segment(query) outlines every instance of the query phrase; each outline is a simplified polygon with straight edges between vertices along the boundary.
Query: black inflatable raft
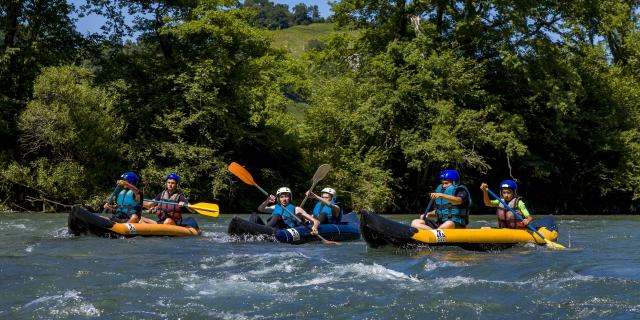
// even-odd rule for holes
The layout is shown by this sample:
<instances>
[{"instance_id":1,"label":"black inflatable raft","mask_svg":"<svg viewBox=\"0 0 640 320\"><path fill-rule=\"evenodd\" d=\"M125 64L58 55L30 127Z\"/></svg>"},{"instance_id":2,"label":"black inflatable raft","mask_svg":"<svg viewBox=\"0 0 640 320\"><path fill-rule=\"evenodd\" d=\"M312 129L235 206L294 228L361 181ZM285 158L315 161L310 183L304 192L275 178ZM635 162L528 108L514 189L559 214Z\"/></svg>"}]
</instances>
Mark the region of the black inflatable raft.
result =
<instances>
[{"instance_id":1,"label":"black inflatable raft","mask_svg":"<svg viewBox=\"0 0 640 320\"><path fill-rule=\"evenodd\" d=\"M405 224L388 219L372 212L363 211L360 226L363 237L370 247L378 247L389 245L406 248L422 246L457 246L467 250L478 251L489 251L506 249L514 246L519 243L534 243L542 246L547 242L528 229L474 229L470 228L464 229L426 230L417 229ZM539 220L535 220L530 224L536 229L547 239L554 241L558 238L557 228L553 216L548 216Z\"/></svg>"},{"instance_id":2,"label":"black inflatable raft","mask_svg":"<svg viewBox=\"0 0 640 320\"><path fill-rule=\"evenodd\" d=\"M246 235L267 235L273 240L286 243L297 244L321 240L316 236L311 234L309 228L305 226L299 226L295 228L279 229L270 228L262 224L249 221L235 216L231 221L228 228L228 233L231 235L245 236ZM356 240L360 238L359 221L356 211L343 216L339 224L321 224L318 229L319 234L328 240L337 241Z\"/></svg>"}]
</instances>

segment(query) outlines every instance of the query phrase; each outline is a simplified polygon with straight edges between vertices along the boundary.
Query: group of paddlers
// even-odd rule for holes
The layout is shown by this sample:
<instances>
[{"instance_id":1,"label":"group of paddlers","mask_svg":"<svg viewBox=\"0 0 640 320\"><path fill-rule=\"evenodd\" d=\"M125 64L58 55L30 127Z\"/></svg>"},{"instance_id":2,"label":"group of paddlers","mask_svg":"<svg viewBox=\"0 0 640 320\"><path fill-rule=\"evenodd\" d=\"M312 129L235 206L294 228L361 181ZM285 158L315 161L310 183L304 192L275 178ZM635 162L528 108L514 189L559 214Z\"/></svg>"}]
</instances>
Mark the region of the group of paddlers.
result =
<instances>
[{"instance_id":1,"label":"group of paddlers","mask_svg":"<svg viewBox=\"0 0 640 320\"><path fill-rule=\"evenodd\" d=\"M181 223L183 209L191 210L188 207L188 200L182 193L178 187L180 180L180 176L175 173L168 174L165 178L165 189L153 199L144 199L142 191L137 188L139 178L134 172L124 172L116 183L116 187L112 195L103 207L105 211L109 209L112 213L110 220L117 222L140 223L159 224L157 223L177 225ZM156 220L147 218L142 216L142 209L149 209L157 218Z\"/></svg>"},{"instance_id":2,"label":"group of paddlers","mask_svg":"<svg viewBox=\"0 0 640 320\"><path fill-rule=\"evenodd\" d=\"M411 225L416 228L428 230L433 229L445 229L466 228L469 222L469 208L471 204L470 191L460 181L460 175L457 170L449 170L441 171L439 176L440 184L430 196L431 200L425 213L418 219L412 220ZM484 182L480 187L483 193L483 201L485 206L496 207L499 228L525 229L533 218L529 213L523 200L517 193L517 183L512 180L503 180L500 185L500 199L490 200L488 193L488 185ZM434 210L428 211L433 202ZM435 221L427 219L430 217L436 217Z\"/></svg>"},{"instance_id":3,"label":"group of paddlers","mask_svg":"<svg viewBox=\"0 0 640 320\"><path fill-rule=\"evenodd\" d=\"M104 208L113 211L111 219L117 222L127 222L180 224L183 208L188 208L188 200L179 190L180 177L173 172L165 177L166 188L152 200L143 200L142 192L137 188L138 178L134 172L125 172L118 181L114 193ZM319 225L325 223L340 223L342 209L336 201L336 191L329 187L322 189L319 196L310 191L306 191L306 196L317 201L310 215L302 207L292 204L292 191L287 187L280 187L274 195L270 195L256 208L259 212L271 214L266 225L275 229L293 228L302 224L304 220L310 221L311 234L317 234ZM411 222L411 226L420 229L445 229L466 228L469 222L470 193L466 186L460 183L460 173L456 170L447 169L441 172L439 176L440 183L434 192L430 193L430 201L424 214ZM503 180L498 191L500 199L489 200L487 183L481 183L484 206L495 207L499 228L525 229L532 220L524 202L517 192L517 183L512 180ZM157 215L157 220L142 217L142 208L150 210ZM263 223L255 213L251 217L251 221ZM429 210L433 203L433 210ZM431 221L429 217L436 217Z\"/></svg>"}]
</instances>

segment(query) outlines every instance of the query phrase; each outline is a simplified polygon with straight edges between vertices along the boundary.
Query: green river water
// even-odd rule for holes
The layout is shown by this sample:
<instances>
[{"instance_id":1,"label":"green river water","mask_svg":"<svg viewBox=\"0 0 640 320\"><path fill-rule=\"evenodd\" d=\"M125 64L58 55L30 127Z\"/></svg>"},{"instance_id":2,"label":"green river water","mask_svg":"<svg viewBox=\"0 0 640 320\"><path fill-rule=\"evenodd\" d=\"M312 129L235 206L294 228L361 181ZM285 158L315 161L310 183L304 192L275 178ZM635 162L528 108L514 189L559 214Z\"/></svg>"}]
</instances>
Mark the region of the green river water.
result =
<instances>
[{"instance_id":1,"label":"green river water","mask_svg":"<svg viewBox=\"0 0 640 320\"><path fill-rule=\"evenodd\" d=\"M0 319L287 319L636 319L640 319L640 216L556 216L560 231L559 241L569 250L557 251L534 245L520 246L500 252L480 253L454 248L432 250L370 249L363 240L345 242L338 246L315 243L292 245L258 241L239 241L225 233L231 214L216 219L197 215L204 236L191 238L151 238L107 239L92 236L72 237L66 231L66 214L21 213L0 215L0 289ZM493 223L493 217L473 215L471 227ZM392 216L407 224L413 216Z\"/></svg>"}]
</instances>

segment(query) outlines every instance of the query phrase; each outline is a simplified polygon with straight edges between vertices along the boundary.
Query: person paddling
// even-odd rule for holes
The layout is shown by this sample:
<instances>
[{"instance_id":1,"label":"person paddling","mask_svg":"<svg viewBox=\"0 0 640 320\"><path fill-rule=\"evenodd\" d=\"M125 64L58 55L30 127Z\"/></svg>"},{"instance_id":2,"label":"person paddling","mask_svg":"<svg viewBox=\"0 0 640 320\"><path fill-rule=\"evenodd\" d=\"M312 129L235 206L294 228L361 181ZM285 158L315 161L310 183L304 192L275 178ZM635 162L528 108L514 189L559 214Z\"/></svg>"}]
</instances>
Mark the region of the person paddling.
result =
<instances>
[{"instance_id":1,"label":"person paddling","mask_svg":"<svg viewBox=\"0 0 640 320\"><path fill-rule=\"evenodd\" d=\"M488 193L488 186L486 183L482 183L480 187L483 193L483 201L486 207L496 207L496 213L498 220L499 228L522 229L526 229L528 224L534 219L529 213L524 202L521 197L517 195L517 185L515 181L511 180L505 180L500 183L499 193L501 198L507 205L515 210L524 220L522 221L519 219L498 200L490 200Z\"/></svg>"},{"instance_id":2,"label":"person paddling","mask_svg":"<svg viewBox=\"0 0 640 320\"><path fill-rule=\"evenodd\" d=\"M316 199L317 201L313 210L313 216L320 221L321 224L325 224L330 223L335 224L340 222L341 218L341 209L336 203L336 191L332 188L327 187L321 190L321 196L316 195L316 194L310 191L306 191L306 196Z\"/></svg>"},{"instance_id":3,"label":"person paddling","mask_svg":"<svg viewBox=\"0 0 640 320\"><path fill-rule=\"evenodd\" d=\"M258 212L271 213L271 216L267 222L267 226L280 229L297 227L301 223L292 214L303 217L313 223L311 230L312 235L318 234L318 226L320 225L320 221L307 213L305 210L300 207L291 204L292 195L291 190L287 187L282 187L277 190L276 195L269 195L267 199L257 207Z\"/></svg>"},{"instance_id":4,"label":"person paddling","mask_svg":"<svg viewBox=\"0 0 640 320\"><path fill-rule=\"evenodd\" d=\"M104 208L111 210L113 214L110 220L118 222L136 223L140 221L143 202L143 193L137 188L138 176L132 172L126 172L121 175L121 179L117 181L117 185L122 188L115 199L115 203L105 203Z\"/></svg>"},{"instance_id":5,"label":"person paddling","mask_svg":"<svg viewBox=\"0 0 640 320\"><path fill-rule=\"evenodd\" d=\"M450 229L465 228L468 223L469 207L471 203L470 193L466 187L460 183L460 175L457 170L445 170L440 173L439 178L441 183L436 189L435 193L430 193L430 198L435 202L435 209L422 215L420 219L414 219L411 223L412 227L425 230L438 229ZM435 223L427 218L435 215L438 219Z\"/></svg>"},{"instance_id":6,"label":"person paddling","mask_svg":"<svg viewBox=\"0 0 640 320\"><path fill-rule=\"evenodd\" d=\"M180 176L175 173L171 173L166 176L165 181L166 188L153 199L157 201L172 202L176 204L145 202L144 207L149 209L158 216L158 220L156 221L146 218L142 218L141 222L146 223L179 225L182 221L182 216L183 208L188 204L188 200L178 188L180 181ZM188 207L187 205L187 210L192 211Z\"/></svg>"}]
</instances>

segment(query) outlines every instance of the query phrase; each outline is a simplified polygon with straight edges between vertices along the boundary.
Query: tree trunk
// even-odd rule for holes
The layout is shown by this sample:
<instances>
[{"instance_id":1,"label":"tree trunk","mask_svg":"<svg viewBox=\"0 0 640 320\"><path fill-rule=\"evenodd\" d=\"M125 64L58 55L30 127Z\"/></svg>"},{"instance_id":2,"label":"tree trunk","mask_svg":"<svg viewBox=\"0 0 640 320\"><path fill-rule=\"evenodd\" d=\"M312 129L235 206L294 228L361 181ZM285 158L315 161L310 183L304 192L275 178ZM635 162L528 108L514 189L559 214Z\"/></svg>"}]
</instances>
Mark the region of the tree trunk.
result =
<instances>
[{"instance_id":1,"label":"tree trunk","mask_svg":"<svg viewBox=\"0 0 640 320\"><path fill-rule=\"evenodd\" d=\"M22 12L23 1L19 0L7 0L6 6L7 8L7 15L5 19L5 39L3 44L0 48L3 51L10 47L14 47L15 38L17 33L18 19Z\"/></svg>"}]
</instances>

